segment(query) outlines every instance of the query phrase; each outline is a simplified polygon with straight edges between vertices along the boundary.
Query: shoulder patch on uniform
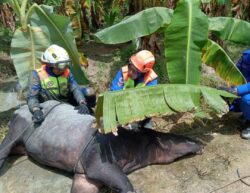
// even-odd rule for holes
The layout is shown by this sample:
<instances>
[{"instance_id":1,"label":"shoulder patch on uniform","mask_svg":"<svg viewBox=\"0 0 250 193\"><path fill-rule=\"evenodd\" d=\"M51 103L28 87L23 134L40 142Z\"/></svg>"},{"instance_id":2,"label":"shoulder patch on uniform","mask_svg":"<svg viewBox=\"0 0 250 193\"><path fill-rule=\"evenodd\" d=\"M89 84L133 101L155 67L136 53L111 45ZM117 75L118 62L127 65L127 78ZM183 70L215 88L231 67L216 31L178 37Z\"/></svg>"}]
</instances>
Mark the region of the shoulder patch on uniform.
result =
<instances>
[{"instance_id":1,"label":"shoulder patch on uniform","mask_svg":"<svg viewBox=\"0 0 250 193\"><path fill-rule=\"evenodd\" d=\"M52 87L53 85L53 81L50 81L47 83L48 87Z\"/></svg>"},{"instance_id":2,"label":"shoulder patch on uniform","mask_svg":"<svg viewBox=\"0 0 250 193\"><path fill-rule=\"evenodd\" d=\"M118 83L117 82L118 86L123 86L124 85L124 81L122 77L120 77Z\"/></svg>"}]
</instances>

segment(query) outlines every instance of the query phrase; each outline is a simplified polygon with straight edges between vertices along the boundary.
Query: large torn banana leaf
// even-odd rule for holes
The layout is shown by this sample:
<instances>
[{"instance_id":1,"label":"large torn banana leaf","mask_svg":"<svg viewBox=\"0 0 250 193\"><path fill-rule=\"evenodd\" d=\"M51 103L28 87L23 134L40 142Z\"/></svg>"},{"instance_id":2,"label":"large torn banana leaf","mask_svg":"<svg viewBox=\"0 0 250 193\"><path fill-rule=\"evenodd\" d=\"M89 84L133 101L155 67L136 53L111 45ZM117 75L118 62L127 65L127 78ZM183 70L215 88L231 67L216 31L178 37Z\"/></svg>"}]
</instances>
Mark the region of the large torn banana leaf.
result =
<instances>
[{"instance_id":1,"label":"large torn banana leaf","mask_svg":"<svg viewBox=\"0 0 250 193\"><path fill-rule=\"evenodd\" d=\"M165 34L165 53L167 64L167 72L171 83L190 84L200 84L201 55L201 51L207 41L208 37L208 21L207 17L200 9L196 1L192 0L182 0L176 8L173 15L172 21L166 29Z\"/></svg>"},{"instance_id":2,"label":"large torn banana leaf","mask_svg":"<svg viewBox=\"0 0 250 193\"><path fill-rule=\"evenodd\" d=\"M180 112L195 111L201 111L201 105L200 101L197 101L197 95L202 97L198 99L203 101L219 116L228 112L228 105L220 96L232 98L238 97L227 92L203 86L174 84L164 84L155 86L136 88L119 91L106 92L99 96L96 111L96 117L99 126L104 133L115 132L118 125L125 125L130 122L141 120L146 117L167 115Z\"/></svg>"},{"instance_id":3,"label":"large torn banana leaf","mask_svg":"<svg viewBox=\"0 0 250 193\"><path fill-rule=\"evenodd\" d=\"M114 25L110 27L104 29L100 31L95 34L96 39L101 42L107 44L117 44L127 42L131 40L133 40L140 37L149 35L157 31L159 28L164 27L170 23L173 11L173 10L163 7L154 7L142 11L134 15L129 17Z\"/></svg>"}]
</instances>

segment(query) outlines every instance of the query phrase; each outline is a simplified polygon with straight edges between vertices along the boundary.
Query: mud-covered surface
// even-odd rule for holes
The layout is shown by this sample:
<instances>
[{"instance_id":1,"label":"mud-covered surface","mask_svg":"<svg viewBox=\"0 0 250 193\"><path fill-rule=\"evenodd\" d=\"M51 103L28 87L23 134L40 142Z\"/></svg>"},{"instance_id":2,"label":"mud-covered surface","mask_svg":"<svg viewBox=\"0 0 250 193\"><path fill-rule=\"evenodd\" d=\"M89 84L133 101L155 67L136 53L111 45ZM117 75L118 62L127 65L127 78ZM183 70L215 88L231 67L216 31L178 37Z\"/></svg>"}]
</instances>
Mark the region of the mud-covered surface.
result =
<instances>
[{"instance_id":1,"label":"mud-covered surface","mask_svg":"<svg viewBox=\"0 0 250 193\"><path fill-rule=\"evenodd\" d=\"M240 131L244 125L239 114L230 113L222 118L206 119L194 119L191 114L186 114L175 116L160 118L154 118L154 126L158 131L170 132L185 135L204 143L204 150L202 155L189 156L168 165L156 165L147 167L136 171L130 174L129 178L136 189L141 193L209 193L213 191L217 193L250 193L250 187L238 180L237 169L241 177L247 177L250 173L250 141L240 138ZM71 184L71 176L67 174L65 175L57 171L46 168L29 161L26 156L18 159L14 158L9 162L5 164L4 172L0 172L0 190L9 190L4 193L19 193L28 192L32 193L37 192L69 192ZM87 70L91 83L95 88L98 93L102 92L108 89L110 82L119 66L115 64L120 59L115 57L120 48L115 47L108 47L95 44L93 45L86 45L83 49L89 60L89 66ZM4 136L8 120L14 109L10 109L0 113L0 139ZM250 178L243 179L250 184ZM33 186L37 185L36 190ZM8 185L9 189L3 189L7 187Z\"/></svg>"},{"instance_id":2,"label":"mud-covered surface","mask_svg":"<svg viewBox=\"0 0 250 193\"><path fill-rule=\"evenodd\" d=\"M152 165L136 171L130 174L129 178L136 189L141 193L209 193L221 187L222 189L215 192L222 193L250 193L250 187L237 180L238 179L237 170L242 178L250 174L250 148L249 141L241 139L239 130L242 125L238 114L230 114L218 120L201 120L193 121L193 117L187 114L180 116L174 116L170 118L154 118L155 127L157 123L157 129L165 129L171 132L181 134L198 140L204 144L204 150L202 155L189 156L167 165ZM3 192L11 193L36 192L44 193L50 190L50 192L66 192L70 190L71 185L72 175L42 166L31 161L25 157L18 158L13 157L5 164L5 168L0 173L0 190L6 190ZM244 178L246 182L250 183L250 179ZM225 184L229 186L222 188ZM230 185L227 184L237 181Z\"/></svg>"},{"instance_id":3,"label":"mud-covered surface","mask_svg":"<svg viewBox=\"0 0 250 193\"><path fill-rule=\"evenodd\" d=\"M162 166L151 166L135 172L129 176L137 190L147 193L153 192L164 193L171 193L175 192L179 193L208 193L219 188L222 188L215 192L224 193L246 193L250 192L250 188L241 182L239 181L225 187L222 187L238 179L237 169L241 177L248 176L250 173L250 141L244 140L240 138L240 130L243 124L240 120L239 115L235 114L229 114L221 119L213 120L198 120L193 122L193 120L190 115L182 116L177 122L176 119L172 120L174 124L170 124L165 120L159 119L155 119L160 127L165 125L165 129L166 129L172 132L188 136L200 141L205 145L203 154L185 158L171 164ZM245 181L250 183L250 179L245 179Z\"/></svg>"}]
</instances>

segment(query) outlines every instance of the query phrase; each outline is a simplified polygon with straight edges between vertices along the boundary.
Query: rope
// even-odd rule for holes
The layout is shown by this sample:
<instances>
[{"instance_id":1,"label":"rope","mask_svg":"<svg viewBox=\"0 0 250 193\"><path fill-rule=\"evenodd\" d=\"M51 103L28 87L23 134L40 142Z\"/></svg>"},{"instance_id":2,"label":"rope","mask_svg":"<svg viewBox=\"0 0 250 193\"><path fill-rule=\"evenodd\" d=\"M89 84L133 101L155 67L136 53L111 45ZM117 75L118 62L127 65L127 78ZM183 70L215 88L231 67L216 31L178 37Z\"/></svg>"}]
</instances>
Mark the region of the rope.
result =
<instances>
[{"instance_id":1,"label":"rope","mask_svg":"<svg viewBox=\"0 0 250 193\"><path fill-rule=\"evenodd\" d=\"M87 144L85 146L81 152L80 156L78 157L77 161L74 166L73 172L76 173L76 168L79 162L81 157L87 148L94 138L98 130L96 128L95 130L92 135L92 136L89 140Z\"/></svg>"},{"instance_id":2,"label":"rope","mask_svg":"<svg viewBox=\"0 0 250 193\"><path fill-rule=\"evenodd\" d=\"M208 192L210 193L215 192L228 186L233 184L234 183L238 182L239 181L240 181L245 184L249 186L250 186L250 185L243 180L244 179L249 178L250 176L250 175L244 176L245 177L240 177L238 169L237 168L237 172L239 179L236 180L230 183L216 189L211 191L212 192Z\"/></svg>"},{"instance_id":3,"label":"rope","mask_svg":"<svg viewBox=\"0 0 250 193\"><path fill-rule=\"evenodd\" d=\"M60 102L59 103L54 105L44 116L44 120L50 112L56 107L64 103ZM32 135L34 133L35 129L33 129L33 130L24 142L24 145ZM29 125L32 126L30 125L34 123L34 122L33 120L32 123ZM20 137L20 136L19 135L19 137Z\"/></svg>"},{"instance_id":4,"label":"rope","mask_svg":"<svg viewBox=\"0 0 250 193\"><path fill-rule=\"evenodd\" d=\"M1 148L0 154L7 148L15 143L17 139L21 137L27 130L28 129L34 124L34 121L33 121L25 127L21 133L20 131L20 134L16 137L2 149ZM45 119L47 115L57 106L63 103L61 103L61 102L57 104L52 107L44 116ZM27 142L27 141L34 132L34 129L25 141L24 143ZM7 158L5 157L1 158L0 159L1 160Z\"/></svg>"},{"instance_id":5,"label":"rope","mask_svg":"<svg viewBox=\"0 0 250 193\"><path fill-rule=\"evenodd\" d=\"M56 97L54 93L50 92L47 91L49 90L43 89L45 92L45 93L49 99L54 99L58 101L59 103L55 105L44 115L44 120L50 112L57 106L61 104L70 104L61 100ZM0 153L4 152L3 151L14 143L15 143L17 139L23 135L26 131L28 129L34 124L34 121L31 122L31 123L26 126L22 132L7 145L2 149L1 149ZM80 159L80 158L90 143L94 138L98 130L97 129L93 132L92 136L88 142L83 149L79 157L78 158L76 163L74 167L74 172L75 172L77 165ZM36 130L34 129L26 139L24 142L25 143L27 142L34 132ZM0 158L0 160L7 158L6 157L6 156L2 158ZM52 94L52 98L51 96Z\"/></svg>"},{"instance_id":6,"label":"rope","mask_svg":"<svg viewBox=\"0 0 250 193\"><path fill-rule=\"evenodd\" d=\"M250 186L250 184L246 182L242 179L241 179L238 168L237 170L237 174L241 182L248 186Z\"/></svg>"}]
</instances>

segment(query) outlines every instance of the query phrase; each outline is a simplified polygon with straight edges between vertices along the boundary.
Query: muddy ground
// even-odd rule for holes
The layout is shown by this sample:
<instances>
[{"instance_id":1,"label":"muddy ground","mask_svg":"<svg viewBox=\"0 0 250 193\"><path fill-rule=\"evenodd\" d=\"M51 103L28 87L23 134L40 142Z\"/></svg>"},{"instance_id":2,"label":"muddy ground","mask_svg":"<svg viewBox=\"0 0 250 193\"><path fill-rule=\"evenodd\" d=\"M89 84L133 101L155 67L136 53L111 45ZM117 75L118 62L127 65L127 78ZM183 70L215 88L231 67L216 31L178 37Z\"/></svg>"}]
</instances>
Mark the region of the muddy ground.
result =
<instances>
[{"instance_id":1,"label":"muddy ground","mask_svg":"<svg viewBox=\"0 0 250 193\"><path fill-rule=\"evenodd\" d=\"M246 177L244 180L250 184L250 178L246 178L250 174L250 141L241 139L240 135L240 131L243 126L243 121L240 117L240 114L230 113L221 118L207 119L195 119L192 114L188 113L169 117L158 118L154 118L154 126L157 130L185 135L197 140L204 144L204 151L202 155L190 156L167 165L159 165L149 166L134 172L128 176L138 192L147 193L209 193L213 191L220 193L250 193L250 187L238 180L237 169L241 177ZM118 54L121 47L106 46L94 44L83 47L83 49L89 60L89 65L87 72L92 84L98 93L105 91L119 66L114 63L119 62ZM7 122L14 109L0 113L0 139L6 129ZM0 78L4 75L2 66ZM4 82L4 78L0 80Z\"/></svg>"}]
</instances>

